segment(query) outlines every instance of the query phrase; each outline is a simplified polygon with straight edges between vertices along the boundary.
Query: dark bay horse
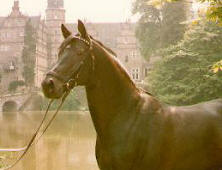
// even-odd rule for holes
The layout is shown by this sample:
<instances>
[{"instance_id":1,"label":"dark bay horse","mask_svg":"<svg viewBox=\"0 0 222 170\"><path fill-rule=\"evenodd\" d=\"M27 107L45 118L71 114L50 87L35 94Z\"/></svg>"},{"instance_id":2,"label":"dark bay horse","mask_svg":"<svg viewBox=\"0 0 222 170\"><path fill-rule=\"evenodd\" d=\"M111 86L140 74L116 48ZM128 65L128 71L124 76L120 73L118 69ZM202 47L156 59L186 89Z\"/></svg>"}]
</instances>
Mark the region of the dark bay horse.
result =
<instances>
[{"instance_id":1,"label":"dark bay horse","mask_svg":"<svg viewBox=\"0 0 222 170\"><path fill-rule=\"evenodd\" d=\"M60 98L72 83L72 87L79 85L85 87L91 116L97 133L96 152L96 157L100 170L218 170L222 168L222 100L219 99L191 106L178 107L170 106L161 103L152 96L142 90L137 88L125 70L119 63L116 58L115 53L98 41L92 38L87 32L83 23L79 20L78 25L78 34L74 35L62 24L62 32L65 39L60 48L57 62L53 68L47 74L42 84L43 91L46 97L51 98Z\"/></svg>"}]
</instances>

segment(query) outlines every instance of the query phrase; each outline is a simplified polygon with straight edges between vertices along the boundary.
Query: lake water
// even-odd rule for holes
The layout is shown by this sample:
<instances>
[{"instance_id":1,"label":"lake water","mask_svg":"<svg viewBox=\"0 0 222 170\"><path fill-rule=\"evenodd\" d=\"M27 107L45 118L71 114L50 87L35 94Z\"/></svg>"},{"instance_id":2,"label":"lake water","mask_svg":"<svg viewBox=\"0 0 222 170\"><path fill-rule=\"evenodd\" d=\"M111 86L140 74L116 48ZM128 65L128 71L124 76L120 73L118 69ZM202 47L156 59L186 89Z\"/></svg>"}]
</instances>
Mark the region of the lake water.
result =
<instances>
[{"instance_id":1,"label":"lake water","mask_svg":"<svg viewBox=\"0 0 222 170\"><path fill-rule=\"evenodd\" d=\"M95 157L95 142L96 136L95 132L90 116L88 112L60 112L56 119L38 143L39 144L34 145L22 160L13 170L84 170L98 170L98 169ZM33 135L43 116L43 113L35 112L22 113L4 113L4 115L1 115L0 124L0 148L11 148L22 147L26 145L29 141L32 135ZM19 153L0 153L0 164L4 165L14 160L19 156Z\"/></svg>"}]
</instances>

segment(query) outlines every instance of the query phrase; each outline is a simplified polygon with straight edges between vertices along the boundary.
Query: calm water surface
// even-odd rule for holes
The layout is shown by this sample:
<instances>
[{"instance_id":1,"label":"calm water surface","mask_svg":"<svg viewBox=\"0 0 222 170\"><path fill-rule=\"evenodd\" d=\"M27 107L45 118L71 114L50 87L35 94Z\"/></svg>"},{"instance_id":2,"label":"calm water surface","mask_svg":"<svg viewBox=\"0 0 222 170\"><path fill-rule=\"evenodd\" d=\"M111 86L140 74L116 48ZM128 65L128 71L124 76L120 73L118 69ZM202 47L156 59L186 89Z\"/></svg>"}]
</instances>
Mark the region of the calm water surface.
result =
<instances>
[{"instance_id":1,"label":"calm water surface","mask_svg":"<svg viewBox=\"0 0 222 170\"><path fill-rule=\"evenodd\" d=\"M60 112L56 119L45 134L38 143L30 150L19 164L13 169L16 170L98 170L94 152L95 144L95 140L96 136L92 122L88 112ZM26 113L7 113L1 114L0 119L0 148L11 148L22 147L26 145L35 131L41 120L43 116L43 113L35 112L28 112ZM7 162L9 162L19 156L19 153L6 155L5 153L0 153L0 163L4 164Z\"/></svg>"}]
</instances>

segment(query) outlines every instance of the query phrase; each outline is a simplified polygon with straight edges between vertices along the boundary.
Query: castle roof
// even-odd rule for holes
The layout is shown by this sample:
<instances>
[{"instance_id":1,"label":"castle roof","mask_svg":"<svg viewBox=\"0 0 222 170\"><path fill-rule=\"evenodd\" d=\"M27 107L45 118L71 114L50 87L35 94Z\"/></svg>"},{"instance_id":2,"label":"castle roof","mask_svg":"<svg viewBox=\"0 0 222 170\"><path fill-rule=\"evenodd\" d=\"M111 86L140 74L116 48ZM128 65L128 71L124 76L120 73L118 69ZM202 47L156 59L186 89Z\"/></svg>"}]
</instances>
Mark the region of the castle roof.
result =
<instances>
[{"instance_id":1,"label":"castle roof","mask_svg":"<svg viewBox=\"0 0 222 170\"><path fill-rule=\"evenodd\" d=\"M60 8L64 8L64 1L62 0L48 0L48 9L55 9Z\"/></svg>"},{"instance_id":2,"label":"castle roof","mask_svg":"<svg viewBox=\"0 0 222 170\"><path fill-rule=\"evenodd\" d=\"M117 41L116 41L118 36L120 36L123 29L126 24L129 25L133 32L135 31L136 24L134 23L87 23L85 24L89 32L89 34L96 38L102 42L106 45L114 49L116 46ZM69 23L65 25L69 28L67 29L71 30L73 33L77 33L77 24L75 23Z\"/></svg>"},{"instance_id":3,"label":"castle roof","mask_svg":"<svg viewBox=\"0 0 222 170\"><path fill-rule=\"evenodd\" d=\"M3 22L6 17L0 17L0 24L1 26Z\"/></svg>"}]
</instances>

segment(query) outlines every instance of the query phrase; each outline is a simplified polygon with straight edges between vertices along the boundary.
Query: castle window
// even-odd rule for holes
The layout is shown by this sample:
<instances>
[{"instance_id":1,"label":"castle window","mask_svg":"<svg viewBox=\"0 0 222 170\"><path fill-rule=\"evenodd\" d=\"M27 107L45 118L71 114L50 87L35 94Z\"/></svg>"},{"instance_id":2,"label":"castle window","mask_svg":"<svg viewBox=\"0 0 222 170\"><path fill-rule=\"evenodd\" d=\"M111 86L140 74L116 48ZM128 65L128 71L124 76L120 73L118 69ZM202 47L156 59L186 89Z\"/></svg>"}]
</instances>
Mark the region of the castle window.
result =
<instances>
[{"instance_id":1,"label":"castle window","mask_svg":"<svg viewBox=\"0 0 222 170\"><path fill-rule=\"evenodd\" d=\"M131 75L134 81L135 80L139 80L140 76L139 77L140 69L138 68L134 69L131 70Z\"/></svg>"},{"instance_id":2,"label":"castle window","mask_svg":"<svg viewBox=\"0 0 222 170\"><path fill-rule=\"evenodd\" d=\"M23 37L24 35L24 31L20 31L22 32L19 32L19 36Z\"/></svg>"},{"instance_id":3,"label":"castle window","mask_svg":"<svg viewBox=\"0 0 222 170\"><path fill-rule=\"evenodd\" d=\"M145 77L149 76L148 75L148 73L149 69L147 68L145 68L144 73Z\"/></svg>"},{"instance_id":4,"label":"castle window","mask_svg":"<svg viewBox=\"0 0 222 170\"><path fill-rule=\"evenodd\" d=\"M132 51L131 54L132 58L135 58L133 59L137 58L137 51Z\"/></svg>"},{"instance_id":5,"label":"castle window","mask_svg":"<svg viewBox=\"0 0 222 170\"><path fill-rule=\"evenodd\" d=\"M127 63L129 60L129 58L127 54L125 57L125 62Z\"/></svg>"},{"instance_id":6,"label":"castle window","mask_svg":"<svg viewBox=\"0 0 222 170\"><path fill-rule=\"evenodd\" d=\"M123 41L124 44L128 44L128 38L126 36Z\"/></svg>"},{"instance_id":7,"label":"castle window","mask_svg":"<svg viewBox=\"0 0 222 170\"><path fill-rule=\"evenodd\" d=\"M5 25L9 27L11 26L11 23L10 22L6 22Z\"/></svg>"},{"instance_id":8,"label":"castle window","mask_svg":"<svg viewBox=\"0 0 222 170\"><path fill-rule=\"evenodd\" d=\"M7 34L6 32L6 37L9 38L13 37L11 36L12 34L12 32L10 33L9 31Z\"/></svg>"},{"instance_id":9,"label":"castle window","mask_svg":"<svg viewBox=\"0 0 222 170\"><path fill-rule=\"evenodd\" d=\"M4 39L6 38L7 34L8 33L2 32L1 34L1 38Z\"/></svg>"},{"instance_id":10,"label":"castle window","mask_svg":"<svg viewBox=\"0 0 222 170\"><path fill-rule=\"evenodd\" d=\"M1 45L0 47L0 51L9 51L9 46L5 45Z\"/></svg>"},{"instance_id":11,"label":"castle window","mask_svg":"<svg viewBox=\"0 0 222 170\"><path fill-rule=\"evenodd\" d=\"M15 69L14 63L12 62L11 61L9 68L10 71L14 71Z\"/></svg>"}]
</instances>

